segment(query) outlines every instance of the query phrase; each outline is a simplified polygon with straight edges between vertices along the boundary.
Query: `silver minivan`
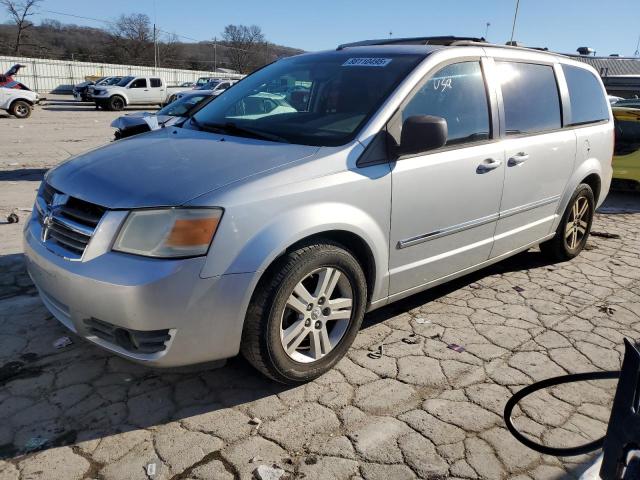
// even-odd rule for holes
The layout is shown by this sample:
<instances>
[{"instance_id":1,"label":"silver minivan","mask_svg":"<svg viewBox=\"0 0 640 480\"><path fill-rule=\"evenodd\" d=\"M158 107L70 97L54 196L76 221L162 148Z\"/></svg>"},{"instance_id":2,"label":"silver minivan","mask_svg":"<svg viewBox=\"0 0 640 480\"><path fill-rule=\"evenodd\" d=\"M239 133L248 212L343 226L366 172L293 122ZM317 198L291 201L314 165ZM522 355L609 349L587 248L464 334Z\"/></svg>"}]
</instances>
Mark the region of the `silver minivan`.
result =
<instances>
[{"instance_id":1,"label":"silver minivan","mask_svg":"<svg viewBox=\"0 0 640 480\"><path fill-rule=\"evenodd\" d=\"M179 124L117 142L72 159L47 172L23 235L28 269L46 307L69 329L93 343L129 359L155 366L176 366L229 358L241 352L257 369L277 381L295 383L315 378L339 362L355 338L365 313L539 245L544 255L561 262L578 255L587 241L595 209L604 201L610 185L614 135L612 115L601 80L591 67L559 55L516 47L506 47L453 38L368 41L283 59L253 73Z\"/></svg>"}]
</instances>

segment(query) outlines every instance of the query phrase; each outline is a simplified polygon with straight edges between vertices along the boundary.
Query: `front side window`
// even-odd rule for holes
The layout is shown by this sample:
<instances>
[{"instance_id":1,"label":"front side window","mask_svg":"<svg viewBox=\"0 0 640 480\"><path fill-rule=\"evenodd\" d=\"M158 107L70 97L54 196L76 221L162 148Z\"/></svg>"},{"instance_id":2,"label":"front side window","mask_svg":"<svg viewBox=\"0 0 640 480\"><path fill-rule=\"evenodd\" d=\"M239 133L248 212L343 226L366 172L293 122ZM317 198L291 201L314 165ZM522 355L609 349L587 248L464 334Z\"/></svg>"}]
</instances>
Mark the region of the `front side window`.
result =
<instances>
[{"instance_id":1,"label":"front side window","mask_svg":"<svg viewBox=\"0 0 640 480\"><path fill-rule=\"evenodd\" d=\"M458 144L489 139L490 135L490 121L487 95L481 67L478 61L458 63L446 66L430 77L414 95L405 107L402 113L402 122L411 116L424 115L431 115L444 118L447 122L448 133L446 145Z\"/></svg>"},{"instance_id":2,"label":"front side window","mask_svg":"<svg viewBox=\"0 0 640 480\"><path fill-rule=\"evenodd\" d=\"M147 82L145 78L141 78L136 80L131 83L130 88L146 88L147 86Z\"/></svg>"},{"instance_id":3,"label":"front side window","mask_svg":"<svg viewBox=\"0 0 640 480\"><path fill-rule=\"evenodd\" d=\"M546 65L512 62L496 61L498 79L501 86L504 106L506 130L507 135L542 132L561 128L561 112L559 95L553 67Z\"/></svg>"},{"instance_id":4,"label":"front side window","mask_svg":"<svg viewBox=\"0 0 640 480\"><path fill-rule=\"evenodd\" d=\"M325 146L342 145L353 139L359 130L378 109L382 103L414 67L425 57L421 54L362 54L346 49L336 52L304 55L282 59L256 72L222 93L219 97L195 114L195 122L186 123L187 128L214 126L220 127L231 124L233 131L226 129L232 134L249 130L288 142L308 145Z\"/></svg>"},{"instance_id":5,"label":"front side window","mask_svg":"<svg viewBox=\"0 0 640 480\"><path fill-rule=\"evenodd\" d=\"M605 94L597 78L588 70L573 66L561 65L566 79L569 92L571 111L571 119L568 125L577 125L590 123L608 119L609 115Z\"/></svg>"},{"instance_id":6,"label":"front side window","mask_svg":"<svg viewBox=\"0 0 640 480\"><path fill-rule=\"evenodd\" d=\"M162 83L160 79L158 78L151 78L150 80L150 84L152 88L158 88L162 86Z\"/></svg>"}]
</instances>

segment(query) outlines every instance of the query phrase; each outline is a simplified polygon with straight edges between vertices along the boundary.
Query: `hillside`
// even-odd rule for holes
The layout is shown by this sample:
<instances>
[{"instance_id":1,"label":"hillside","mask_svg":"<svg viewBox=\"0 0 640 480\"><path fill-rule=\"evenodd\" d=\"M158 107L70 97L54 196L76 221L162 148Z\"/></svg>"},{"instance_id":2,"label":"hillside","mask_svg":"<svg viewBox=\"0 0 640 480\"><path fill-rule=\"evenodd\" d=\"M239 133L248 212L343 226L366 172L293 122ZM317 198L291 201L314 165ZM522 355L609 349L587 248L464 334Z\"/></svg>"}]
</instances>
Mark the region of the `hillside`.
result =
<instances>
[{"instance_id":1,"label":"hillside","mask_svg":"<svg viewBox=\"0 0 640 480\"><path fill-rule=\"evenodd\" d=\"M131 40L103 29L62 23L46 19L41 25L30 27L20 48L19 56L110 63L144 65L154 65L152 34L150 28L142 39ZM158 64L162 67L202 70L212 70L214 63L219 68L239 69L231 55L234 51L230 45L224 42L218 41L215 47L213 42L188 43L179 41L175 36L163 35L158 45ZM245 71L250 71L279 58L301 53L300 49L276 45L266 41L253 44L247 54ZM0 24L0 55L14 55L14 40L16 27L8 24Z\"/></svg>"}]
</instances>

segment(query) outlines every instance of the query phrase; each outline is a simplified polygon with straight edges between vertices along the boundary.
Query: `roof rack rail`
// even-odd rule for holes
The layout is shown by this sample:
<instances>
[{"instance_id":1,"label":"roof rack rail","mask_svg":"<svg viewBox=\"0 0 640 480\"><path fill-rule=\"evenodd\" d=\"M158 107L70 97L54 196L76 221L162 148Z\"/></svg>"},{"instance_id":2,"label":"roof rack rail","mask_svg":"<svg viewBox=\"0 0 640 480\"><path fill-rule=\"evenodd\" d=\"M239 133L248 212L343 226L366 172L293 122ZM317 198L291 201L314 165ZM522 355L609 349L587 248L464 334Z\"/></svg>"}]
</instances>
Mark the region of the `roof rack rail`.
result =
<instances>
[{"instance_id":1,"label":"roof rack rail","mask_svg":"<svg viewBox=\"0 0 640 480\"><path fill-rule=\"evenodd\" d=\"M361 46L392 45L432 45L449 46L457 44L458 42L481 43L486 43L486 40L482 37L479 38L475 37L439 36L431 36L429 37L390 38L388 39L366 40L357 42L342 44L338 46L336 50L341 50L345 48Z\"/></svg>"}]
</instances>

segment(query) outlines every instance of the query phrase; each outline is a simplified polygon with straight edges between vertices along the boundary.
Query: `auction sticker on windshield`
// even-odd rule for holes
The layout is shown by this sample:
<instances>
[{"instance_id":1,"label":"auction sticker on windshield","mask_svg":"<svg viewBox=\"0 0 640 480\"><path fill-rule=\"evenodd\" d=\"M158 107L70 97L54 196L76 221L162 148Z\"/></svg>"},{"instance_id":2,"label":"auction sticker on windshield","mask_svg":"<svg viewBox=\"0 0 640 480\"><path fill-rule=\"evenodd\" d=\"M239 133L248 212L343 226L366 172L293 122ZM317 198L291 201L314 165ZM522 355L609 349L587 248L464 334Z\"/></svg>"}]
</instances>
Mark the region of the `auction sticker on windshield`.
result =
<instances>
[{"instance_id":1,"label":"auction sticker on windshield","mask_svg":"<svg viewBox=\"0 0 640 480\"><path fill-rule=\"evenodd\" d=\"M374 67L384 67L390 63L393 60L389 58L350 58L341 66L351 66Z\"/></svg>"}]
</instances>

